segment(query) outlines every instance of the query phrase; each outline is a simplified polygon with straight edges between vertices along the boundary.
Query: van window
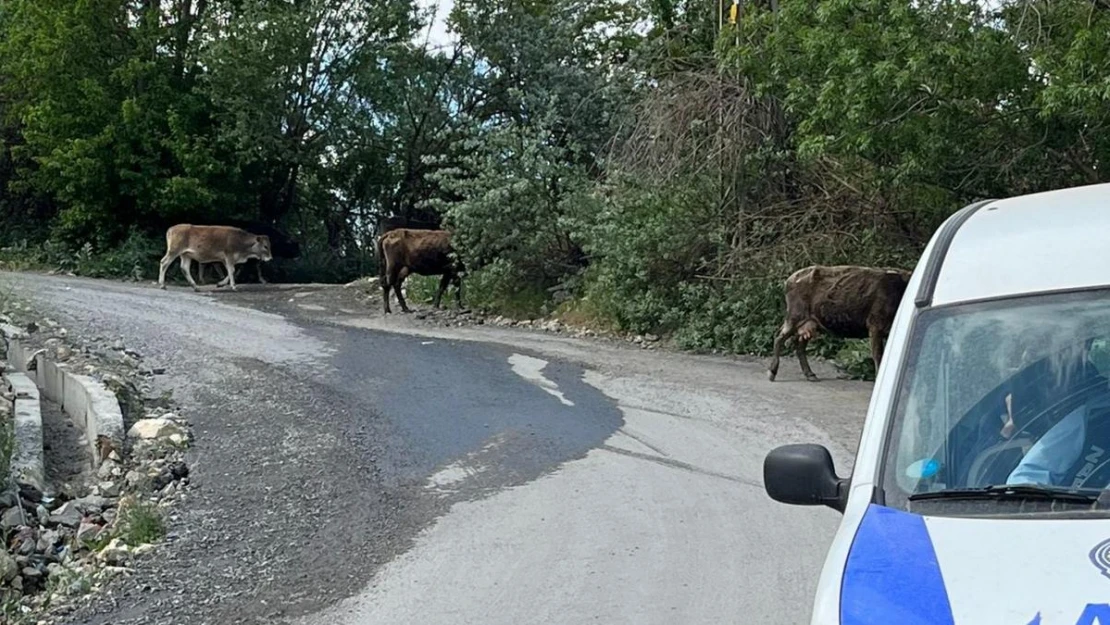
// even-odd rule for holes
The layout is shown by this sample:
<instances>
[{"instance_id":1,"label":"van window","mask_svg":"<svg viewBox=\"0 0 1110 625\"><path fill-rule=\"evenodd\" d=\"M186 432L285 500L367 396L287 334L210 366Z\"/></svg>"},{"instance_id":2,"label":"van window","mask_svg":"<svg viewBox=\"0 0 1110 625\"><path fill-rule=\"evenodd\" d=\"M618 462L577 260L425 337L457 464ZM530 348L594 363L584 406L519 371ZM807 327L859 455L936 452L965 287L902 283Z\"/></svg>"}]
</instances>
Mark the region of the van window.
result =
<instances>
[{"instance_id":1,"label":"van window","mask_svg":"<svg viewBox=\"0 0 1110 625\"><path fill-rule=\"evenodd\" d=\"M917 493L957 488L975 488L1021 482L1100 490L1110 483L1110 452L1105 465L1082 468L1089 442L1110 450L1110 291L1026 297L923 311L913 329L884 461L883 476L888 506ZM1037 453L1026 458L1038 443Z\"/></svg>"}]
</instances>

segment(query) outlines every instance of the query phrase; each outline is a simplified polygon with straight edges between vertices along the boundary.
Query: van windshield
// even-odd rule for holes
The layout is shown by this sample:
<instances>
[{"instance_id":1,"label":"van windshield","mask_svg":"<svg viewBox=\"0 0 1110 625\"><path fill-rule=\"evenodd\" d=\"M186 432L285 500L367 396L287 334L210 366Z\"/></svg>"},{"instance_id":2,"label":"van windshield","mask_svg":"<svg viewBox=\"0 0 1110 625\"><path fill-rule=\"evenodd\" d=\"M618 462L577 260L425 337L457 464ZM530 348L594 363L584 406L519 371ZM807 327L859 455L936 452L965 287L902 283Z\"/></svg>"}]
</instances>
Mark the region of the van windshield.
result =
<instances>
[{"instance_id":1,"label":"van windshield","mask_svg":"<svg viewBox=\"0 0 1110 625\"><path fill-rule=\"evenodd\" d=\"M1031 485L1098 493L1110 485L1110 290L1062 295L1048 295L938 308L921 314L911 339L884 462L883 478L887 504L901 508L912 495L1012 485Z\"/></svg>"}]
</instances>

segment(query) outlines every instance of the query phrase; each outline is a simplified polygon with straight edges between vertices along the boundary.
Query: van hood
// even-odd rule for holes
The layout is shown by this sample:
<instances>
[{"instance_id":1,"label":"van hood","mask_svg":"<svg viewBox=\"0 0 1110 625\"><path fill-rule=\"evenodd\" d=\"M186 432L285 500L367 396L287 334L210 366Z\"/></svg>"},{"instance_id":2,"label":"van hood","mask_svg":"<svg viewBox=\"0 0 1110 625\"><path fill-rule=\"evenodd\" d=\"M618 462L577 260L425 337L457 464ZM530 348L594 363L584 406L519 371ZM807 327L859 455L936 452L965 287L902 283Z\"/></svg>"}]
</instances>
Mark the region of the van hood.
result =
<instances>
[{"instance_id":1,"label":"van hood","mask_svg":"<svg viewBox=\"0 0 1110 625\"><path fill-rule=\"evenodd\" d=\"M1075 520L961 518L924 516L870 504L860 523L847 558L841 585L841 625L1110 625L1110 519Z\"/></svg>"}]
</instances>

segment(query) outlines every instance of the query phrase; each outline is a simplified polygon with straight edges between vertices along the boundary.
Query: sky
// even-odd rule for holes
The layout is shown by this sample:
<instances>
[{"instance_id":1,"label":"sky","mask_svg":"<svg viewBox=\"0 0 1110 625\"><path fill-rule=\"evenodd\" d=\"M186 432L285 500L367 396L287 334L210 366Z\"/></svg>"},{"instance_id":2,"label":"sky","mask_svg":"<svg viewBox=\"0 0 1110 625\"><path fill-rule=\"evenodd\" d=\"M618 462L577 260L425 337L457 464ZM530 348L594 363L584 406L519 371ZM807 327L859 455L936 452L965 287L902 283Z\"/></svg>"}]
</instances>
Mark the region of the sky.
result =
<instances>
[{"instance_id":1,"label":"sky","mask_svg":"<svg viewBox=\"0 0 1110 625\"><path fill-rule=\"evenodd\" d=\"M448 32L445 22L454 5L454 0L416 0L418 6L422 9L436 9L435 17L428 28L422 30L417 36L417 42L422 43L427 36L429 47L434 49L449 47L453 45L455 37ZM997 9L1003 4L1005 0L973 0L988 9Z\"/></svg>"},{"instance_id":2,"label":"sky","mask_svg":"<svg viewBox=\"0 0 1110 625\"><path fill-rule=\"evenodd\" d=\"M422 44L424 37L428 38L429 47L434 48L449 46L453 44L455 38L447 30L445 21L453 7L455 0L417 0L418 6L422 9L436 9L436 15L430 26L419 34L419 40Z\"/></svg>"}]
</instances>

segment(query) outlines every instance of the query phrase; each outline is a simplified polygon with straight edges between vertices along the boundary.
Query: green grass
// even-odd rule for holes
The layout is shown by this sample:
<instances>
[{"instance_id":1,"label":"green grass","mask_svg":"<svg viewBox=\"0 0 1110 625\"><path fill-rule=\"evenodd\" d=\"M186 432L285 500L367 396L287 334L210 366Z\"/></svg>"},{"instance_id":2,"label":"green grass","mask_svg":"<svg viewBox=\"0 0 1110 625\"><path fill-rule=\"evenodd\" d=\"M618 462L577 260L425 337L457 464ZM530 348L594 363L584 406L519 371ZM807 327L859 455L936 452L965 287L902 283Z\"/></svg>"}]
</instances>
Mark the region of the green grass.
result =
<instances>
[{"instance_id":1,"label":"green grass","mask_svg":"<svg viewBox=\"0 0 1110 625\"><path fill-rule=\"evenodd\" d=\"M71 596L80 596L86 594L92 590L92 581L89 575L81 571L68 568L62 568L59 573L49 576L42 594L47 598L44 607L49 607L55 594L62 597Z\"/></svg>"},{"instance_id":2,"label":"green grass","mask_svg":"<svg viewBox=\"0 0 1110 625\"><path fill-rule=\"evenodd\" d=\"M155 503L129 498L121 503L115 534L129 545L136 546L148 543L158 542L165 534L165 522L161 512Z\"/></svg>"},{"instance_id":3,"label":"green grass","mask_svg":"<svg viewBox=\"0 0 1110 625\"><path fill-rule=\"evenodd\" d=\"M587 297L580 297L567 300L555 307L553 317L567 324L596 331L617 331L615 323L603 313L595 303Z\"/></svg>"},{"instance_id":4,"label":"green grass","mask_svg":"<svg viewBox=\"0 0 1110 625\"><path fill-rule=\"evenodd\" d=\"M413 304L430 304L438 288L440 276L432 276L410 275L404 280L404 289L407 291L406 296L406 300ZM449 294L453 297L452 290L450 286L444 296L444 300ZM391 298L395 296L391 289L390 294Z\"/></svg>"},{"instance_id":5,"label":"green grass","mask_svg":"<svg viewBox=\"0 0 1110 625\"><path fill-rule=\"evenodd\" d=\"M3 598L0 594L0 623L15 625L29 625L34 622L31 615L24 614L21 609L21 605L19 600L12 598Z\"/></svg>"}]
</instances>

